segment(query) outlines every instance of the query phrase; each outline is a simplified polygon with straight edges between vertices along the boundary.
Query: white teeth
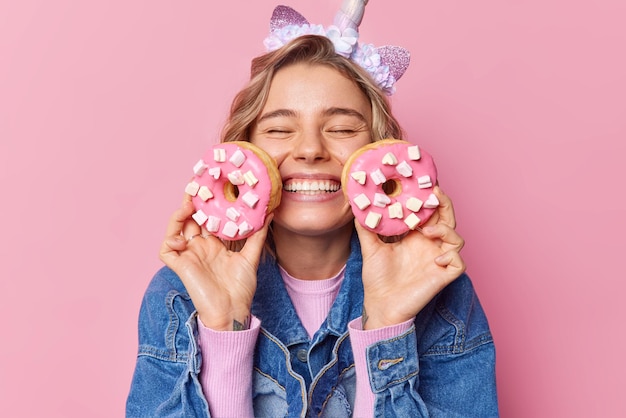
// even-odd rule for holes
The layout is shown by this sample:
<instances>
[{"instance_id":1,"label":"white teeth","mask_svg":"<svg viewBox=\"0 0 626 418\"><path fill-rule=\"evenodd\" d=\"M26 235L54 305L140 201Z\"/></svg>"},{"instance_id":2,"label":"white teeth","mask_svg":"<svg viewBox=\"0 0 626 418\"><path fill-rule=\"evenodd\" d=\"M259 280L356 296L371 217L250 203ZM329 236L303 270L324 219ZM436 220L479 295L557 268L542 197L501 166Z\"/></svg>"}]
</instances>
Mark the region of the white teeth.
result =
<instances>
[{"instance_id":1,"label":"white teeth","mask_svg":"<svg viewBox=\"0 0 626 418\"><path fill-rule=\"evenodd\" d=\"M313 194L317 192L337 192L340 188L340 184L336 182L328 180L320 180L316 181L297 181L291 182L285 185L284 188L285 191L294 192L305 192L308 194Z\"/></svg>"}]
</instances>

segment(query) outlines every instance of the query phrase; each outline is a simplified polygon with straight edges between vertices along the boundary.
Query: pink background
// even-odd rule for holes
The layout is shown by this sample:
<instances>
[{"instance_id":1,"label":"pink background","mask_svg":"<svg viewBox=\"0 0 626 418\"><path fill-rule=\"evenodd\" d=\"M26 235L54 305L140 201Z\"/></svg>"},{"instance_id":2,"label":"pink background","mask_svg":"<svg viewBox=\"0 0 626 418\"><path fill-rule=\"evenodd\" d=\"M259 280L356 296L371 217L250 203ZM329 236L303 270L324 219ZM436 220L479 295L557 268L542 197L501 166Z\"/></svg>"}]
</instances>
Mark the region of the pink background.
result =
<instances>
[{"instance_id":1,"label":"pink background","mask_svg":"<svg viewBox=\"0 0 626 418\"><path fill-rule=\"evenodd\" d=\"M135 361L137 312L144 289L160 263L156 255L168 216L178 205L192 165L217 135L233 95L245 83L250 58L260 53L275 0L213 2L205 1L134 1L8 0L0 2L0 182L2 194L1 278L0 405L3 417L121 417ZM414 1L371 0L361 29L362 40L377 44L401 44L412 51L413 63L400 83L392 105L412 140L429 150L438 162L441 184L456 204L459 229L468 242L463 253L491 323L497 344L499 393L503 417L626 417L625 376L624 242L626 206L622 184L626 157L625 4L622 0L573 1L543 0ZM340 0L285 0L314 22L329 24Z\"/></svg>"}]
</instances>

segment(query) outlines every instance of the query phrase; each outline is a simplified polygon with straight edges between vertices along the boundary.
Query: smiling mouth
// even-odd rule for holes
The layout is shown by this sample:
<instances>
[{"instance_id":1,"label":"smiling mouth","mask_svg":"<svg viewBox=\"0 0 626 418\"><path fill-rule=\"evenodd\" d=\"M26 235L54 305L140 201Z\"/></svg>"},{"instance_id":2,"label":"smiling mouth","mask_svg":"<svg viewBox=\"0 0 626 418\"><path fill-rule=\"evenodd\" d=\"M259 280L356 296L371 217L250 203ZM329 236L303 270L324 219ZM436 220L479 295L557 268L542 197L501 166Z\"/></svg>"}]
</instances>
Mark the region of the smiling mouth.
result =
<instances>
[{"instance_id":1,"label":"smiling mouth","mask_svg":"<svg viewBox=\"0 0 626 418\"><path fill-rule=\"evenodd\" d=\"M340 183L330 180L291 180L284 185L283 190L287 192L308 194L313 195L313 194L332 193L337 192L341 187Z\"/></svg>"}]
</instances>

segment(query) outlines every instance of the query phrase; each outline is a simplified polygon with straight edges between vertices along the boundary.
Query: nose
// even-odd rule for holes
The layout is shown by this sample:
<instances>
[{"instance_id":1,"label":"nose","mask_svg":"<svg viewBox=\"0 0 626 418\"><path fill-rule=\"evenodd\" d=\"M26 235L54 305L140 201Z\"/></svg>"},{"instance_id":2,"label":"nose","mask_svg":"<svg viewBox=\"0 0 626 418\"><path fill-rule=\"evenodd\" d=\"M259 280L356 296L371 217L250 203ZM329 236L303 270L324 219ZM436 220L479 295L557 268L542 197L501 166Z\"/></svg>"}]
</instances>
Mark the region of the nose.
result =
<instances>
[{"instance_id":1,"label":"nose","mask_svg":"<svg viewBox=\"0 0 626 418\"><path fill-rule=\"evenodd\" d=\"M293 158L300 161L308 163L318 162L328 160L330 157L330 153L326 146L324 138L321 132L313 130L310 130L301 134L294 145L292 152Z\"/></svg>"}]
</instances>

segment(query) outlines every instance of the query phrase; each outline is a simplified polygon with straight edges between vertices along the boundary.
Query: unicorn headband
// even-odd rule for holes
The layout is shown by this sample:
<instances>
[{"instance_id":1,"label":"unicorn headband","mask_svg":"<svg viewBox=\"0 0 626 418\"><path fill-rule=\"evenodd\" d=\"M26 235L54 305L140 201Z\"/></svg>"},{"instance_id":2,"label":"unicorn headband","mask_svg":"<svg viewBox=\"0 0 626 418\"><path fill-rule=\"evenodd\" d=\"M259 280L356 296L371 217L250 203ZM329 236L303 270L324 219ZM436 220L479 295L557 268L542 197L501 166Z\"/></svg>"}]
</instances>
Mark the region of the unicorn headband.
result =
<instances>
[{"instance_id":1,"label":"unicorn headband","mask_svg":"<svg viewBox=\"0 0 626 418\"><path fill-rule=\"evenodd\" d=\"M270 23L270 35L263 41L268 52L278 49L292 40L304 35L318 35L328 37L333 43L337 53L352 60L366 70L386 94L390 95L395 92L395 83L404 73L408 67L410 60L410 54L406 49L396 46L386 46L376 47L371 44L358 44L358 29L363 17L365 6L369 0L344 0L340 10L335 16L334 24L326 28L321 25L311 24L303 16L293 9L287 6L277 6L274 10Z\"/></svg>"}]
</instances>

